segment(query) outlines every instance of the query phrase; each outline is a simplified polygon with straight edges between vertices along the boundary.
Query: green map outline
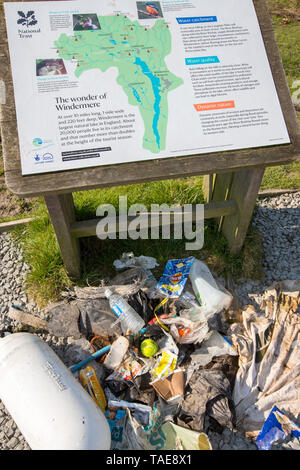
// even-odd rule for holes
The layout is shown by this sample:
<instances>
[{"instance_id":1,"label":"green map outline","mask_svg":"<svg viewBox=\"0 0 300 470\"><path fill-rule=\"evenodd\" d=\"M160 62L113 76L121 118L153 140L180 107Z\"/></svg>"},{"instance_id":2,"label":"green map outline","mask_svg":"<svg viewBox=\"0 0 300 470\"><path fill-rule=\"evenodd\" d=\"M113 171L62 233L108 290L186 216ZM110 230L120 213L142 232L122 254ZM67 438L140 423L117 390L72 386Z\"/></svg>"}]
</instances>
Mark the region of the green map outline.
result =
<instances>
[{"instance_id":1,"label":"green map outline","mask_svg":"<svg viewBox=\"0 0 300 470\"><path fill-rule=\"evenodd\" d=\"M71 61L77 60L75 75L78 79L85 70L100 69L103 73L111 67L117 67L118 71L117 82L127 95L129 104L138 106L144 125L143 148L157 154L166 148L166 141L168 117L168 93L184 83L182 78L176 76L168 70L165 59L171 52L172 42L169 27L164 19L157 20L152 28L143 27L137 20L132 21L125 15L118 14L109 16L98 16L101 29L90 31L74 31L73 37L62 33L55 43L59 57Z\"/></svg>"}]
</instances>

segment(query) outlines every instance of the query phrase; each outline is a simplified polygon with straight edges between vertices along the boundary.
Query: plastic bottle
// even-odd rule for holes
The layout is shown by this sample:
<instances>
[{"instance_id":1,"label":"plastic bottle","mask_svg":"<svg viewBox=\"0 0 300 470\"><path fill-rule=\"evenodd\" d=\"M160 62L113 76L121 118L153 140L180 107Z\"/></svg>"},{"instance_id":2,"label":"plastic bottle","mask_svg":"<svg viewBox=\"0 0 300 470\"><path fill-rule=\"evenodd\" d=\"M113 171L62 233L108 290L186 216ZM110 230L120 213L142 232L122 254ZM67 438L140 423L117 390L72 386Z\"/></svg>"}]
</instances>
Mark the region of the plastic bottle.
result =
<instances>
[{"instance_id":1,"label":"plastic bottle","mask_svg":"<svg viewBox=\"0 0 300 470\"><path fill-rule=\"evenodd\" d=\"M145 324L144 320L140 317L136 311L128 304L124 298L117 294L114 294L110 289L106 289L105 295L109 301L110 306L116 315L120 320L125 330L129 329L133 333L138 333L142 329Z\"/></svg>"},{"instance_id":2,"label":"plastic bottle","mask_svg":"<svg viewBox=\"0 0 300 470\"><path fill-rule=\"evenodd\" d=\"M220 290L209 269L204 263L196 259L195 259L191 268L189 275L193 288L194 292L204 314L208 317L213 314L220 312L224 308L229 308L232 301L232 297L230 294Z\"/></svg>"},{"instance_id":3,"label":"plastic bottle","mask_svg":"<svg viewBox=\"0 0 300 470\"><path fill-rule=\"evenodd\" d=\"M127 351L129 346L129 342L127 338L123 336L121 336L118 338L112 343L110 351L106 357L103 364L108 368L113 370L117 369L120 365Z\"/></svg>"}]
</instances>

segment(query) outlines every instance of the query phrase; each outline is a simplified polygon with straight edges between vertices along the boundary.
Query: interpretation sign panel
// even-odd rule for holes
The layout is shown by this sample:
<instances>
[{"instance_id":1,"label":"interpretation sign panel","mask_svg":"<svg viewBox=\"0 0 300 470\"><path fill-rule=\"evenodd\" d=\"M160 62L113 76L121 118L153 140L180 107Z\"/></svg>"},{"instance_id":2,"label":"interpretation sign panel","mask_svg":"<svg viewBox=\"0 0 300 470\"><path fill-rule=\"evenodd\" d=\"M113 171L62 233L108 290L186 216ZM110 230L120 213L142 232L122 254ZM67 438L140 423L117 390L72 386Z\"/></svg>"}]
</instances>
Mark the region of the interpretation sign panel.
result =
<instances>
[{"instance_id":1,"label":"interpretation sign panel","mask_svg":"<svg viewBox=\"0 0 300 470\"><path fill-rule=\"evenodd\" d=\"M164 0L151 2L130 0L76 0L78 1L14 2L4 4L13 77L22 170L24 175L180 156L282 144L290 141L279 102L252 0Z\"/></svg>"}]
</instances>

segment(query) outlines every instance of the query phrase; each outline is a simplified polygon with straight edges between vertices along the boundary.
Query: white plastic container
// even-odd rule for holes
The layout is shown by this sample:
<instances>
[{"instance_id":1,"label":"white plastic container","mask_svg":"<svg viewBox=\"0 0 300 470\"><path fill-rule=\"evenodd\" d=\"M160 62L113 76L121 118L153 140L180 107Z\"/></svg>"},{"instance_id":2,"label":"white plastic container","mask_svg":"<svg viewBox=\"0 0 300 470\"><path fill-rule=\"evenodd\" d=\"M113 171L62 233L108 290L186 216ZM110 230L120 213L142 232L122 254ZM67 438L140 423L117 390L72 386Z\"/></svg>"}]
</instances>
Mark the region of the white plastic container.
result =
<instances>
[{"instance_id":1,"label":"white plastic container","mask_svg":"<svg viewBox=\"0 0 300 470\"><path fill-rule=\"evenodd\" d=\"M105 450L110 449L111 437L109 425L104 415L81 385L49 346L37 336L29 333L16 333L0 339L0 397L9 412L32 450Z\"/></svg>"},{"instance_id":2,"label":"white plastic container","mask_svg":"<svg viewBox=\"0 0 300 470\"><path fill-rule=\"evenodd\" d=\"M204 263L196 259L195 259L190 270L189 277L191 281L195 295L201 307L201 312L208 318L215 313L220 312L223 308L228 309L232 301L232 295L221 290L220 290L209 269Z\"/></svg>"},{"instance_id":3,"label":"white plastic container","mask_svg":"<svg viewBox=\"0 0 300 470\"><path fill-rule=\"evenodd\" d=\"M129 342L127 338L123 336L121 336L118 338L112 343L111 348L103 363L106 367L113 370L117 369L120 365L127 351L129 346Z\"/></svg>"}]
</instances>

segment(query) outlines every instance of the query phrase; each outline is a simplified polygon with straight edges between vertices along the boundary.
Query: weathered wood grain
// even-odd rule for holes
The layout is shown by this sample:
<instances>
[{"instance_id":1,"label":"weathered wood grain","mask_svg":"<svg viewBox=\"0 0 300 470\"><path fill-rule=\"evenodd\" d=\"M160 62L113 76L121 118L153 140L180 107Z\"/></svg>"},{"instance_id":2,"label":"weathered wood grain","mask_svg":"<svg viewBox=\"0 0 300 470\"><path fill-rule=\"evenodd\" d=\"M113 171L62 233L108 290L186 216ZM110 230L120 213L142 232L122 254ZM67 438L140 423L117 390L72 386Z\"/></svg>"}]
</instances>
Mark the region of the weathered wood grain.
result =
<instances>
[{"instance_id":1,"label":"weathered wood grain","mask_svg":"<svg viewBox=\"0 0 300 470\"><path fill-rule=\"evenodd\" d=\"M75 214L72 194L65 194L61 195L56 195L46 196L45 200L52 223L62 255L63 261L70 277L76 279L80 277L80 256L79 241L71 235L70 228L71 224L75 221Z\"/></svg>"},{"instance_id":2,"label":"weathered wood grain","mask_svg":"<svg viewBox=\"0 0 300 470\"><path fill-rule=\"evenodd\" d=\"M237 205L235 201L224 201L220 202L216 202L212 203L204 204L204 218L207 219L219 217L223 215L234 215L237 211ZM100 218L96 219L92 219L83 221L76 221L72 223L70 227L70 231L73 236L77 238L92 236L96 236L96 229L97 225L101 219ZM157 226L160 227L163 225L163 221L162 214L158 214L159 216L156 224L152 220L151 225L151 229ZM116 217L116 232L119 233L119 219L120 218ZM170 215L170 224L174 226L174 217L172 213ZM128 216L127 220L128 224L136 217L133 216ZM195 209L192 213L192 220L195 221L196 219L196 214ZM146 213L148 214L149 227L150 227L150 213Z\"/></svg>"},{"instance_id":3,"label":"weathered wood grain","mask_svg":"<svg viewBox=\"0 0 300 470\"><path fill-rule=\"evenodd\" d=\"M33 221L35 219L33 218L27 218L23 219L16 220L0 223L0 233L6 232L11 230L19 226L21 226Z\"/></svg>"},{"instance_id":4,"label":"weathered wood grain","mask_svg":"<svg viewBox=\"0 0 300 470\"><path fill-rule=\"evenodd\" d=\"M258 191L260 187L264 172L264 169L258 169L256 170L247 170L233 173L233 178L229 188L228 189L228 197L236 201L238 208L237 212L230 216L222 217L220 222L222 231L228 242L231 253L235 254L239 252L243 245L248 228L255 205Z\"/></svg>"}]
</instances>

